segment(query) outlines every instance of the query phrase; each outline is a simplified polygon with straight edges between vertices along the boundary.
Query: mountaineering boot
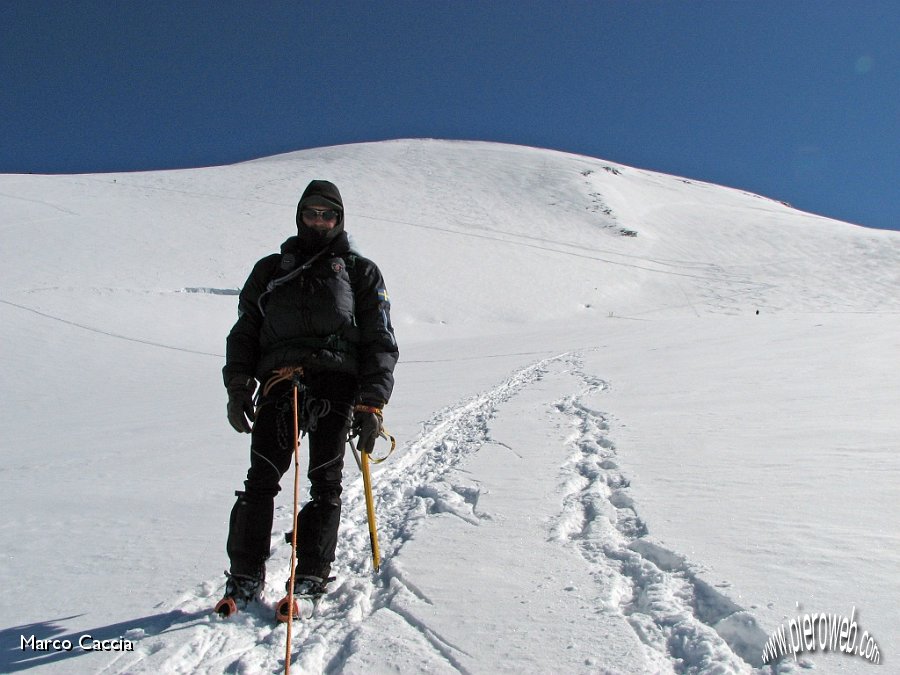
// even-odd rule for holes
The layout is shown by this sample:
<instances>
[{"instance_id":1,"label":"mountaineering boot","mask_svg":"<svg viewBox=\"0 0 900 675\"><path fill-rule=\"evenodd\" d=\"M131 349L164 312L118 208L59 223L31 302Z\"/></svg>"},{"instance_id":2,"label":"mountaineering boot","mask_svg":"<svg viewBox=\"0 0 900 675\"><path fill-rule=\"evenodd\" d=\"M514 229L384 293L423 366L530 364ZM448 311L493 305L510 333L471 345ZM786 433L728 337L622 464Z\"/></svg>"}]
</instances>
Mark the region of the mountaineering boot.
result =
<instances>
[{"instance_id":1,"label":"mountaineering boot","mask_svg":"<svg viewBox=\"0 0 900 675\"><path fill-rule=\"evenodd\" d=\"M215 610L221 617L226 618L245 608L248 603L259 597L264 587L264 574L250 575L234 574L229 572L225 572L227 579L224 596L216 605Z\"/></svg>"},{"instance_id":2,"label":"mountaineering boot","mask_svg":"<svg viewBox=\"0 0 900 675\"><path fill-rule=\"evenodd\" d=\"M324 578L316 576L297 574L294 579L294 591L293 598L287 594L276 606L276 619L281 622L288 622L290 618L289 613L295 618L308 619L312 617L321 599L327 591L327 585L334 577ZM290 594L290 579L286 583L286 590Z\"/></svg>"},{"instance_id":3,"label":"mountaineering boot","mask_svg":"<svg viewBox=\"0 0 900 675\"><path fill-rule=\"evenodd\" d=\"M326 579L316 576L299 574L295 576L294 587L294 595L298 596L315 595L321 595L325 593L327 585L330 581L334 580L334 576ZM290 581L285 583L286 591L290 591Z\"/></svg>"}]
</instances>

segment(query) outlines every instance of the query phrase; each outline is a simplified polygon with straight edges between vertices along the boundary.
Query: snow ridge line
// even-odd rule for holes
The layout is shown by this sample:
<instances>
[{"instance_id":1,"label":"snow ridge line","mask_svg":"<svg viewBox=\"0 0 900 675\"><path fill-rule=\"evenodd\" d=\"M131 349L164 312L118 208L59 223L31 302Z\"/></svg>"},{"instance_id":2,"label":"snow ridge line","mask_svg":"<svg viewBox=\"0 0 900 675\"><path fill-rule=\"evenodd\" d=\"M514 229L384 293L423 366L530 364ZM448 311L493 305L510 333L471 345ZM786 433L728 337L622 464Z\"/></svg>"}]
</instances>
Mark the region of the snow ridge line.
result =
<instances>
[{"instance_id":1,"label":"snow ridge line","mask_svg":"<svg viewBox=\"0 0 900 675\"><path fill-rule=\"evenodd\" d=\"M752 673L790 672L783 663L777 670L762 667L761 655L766 636L751 614L698 578L698 571L682 556L667 549L650 538L646 526L637 514L629 490L629 482L619 469L615 445L608 438L609 425L606 416L582 403L585 398L608 388L608 384L596 377L586 374L579 359L573 357L573 373L585 383L582 390L557 402L556 409L571 418L575 430L570 441L573 451L563 470L564 508L550 536L562 543L576 547L584 558L595 567L610 591L610 604L616 605L645 647L646 656L655 669L661 672L694 673Z\"/></svg>"}]
</instances>

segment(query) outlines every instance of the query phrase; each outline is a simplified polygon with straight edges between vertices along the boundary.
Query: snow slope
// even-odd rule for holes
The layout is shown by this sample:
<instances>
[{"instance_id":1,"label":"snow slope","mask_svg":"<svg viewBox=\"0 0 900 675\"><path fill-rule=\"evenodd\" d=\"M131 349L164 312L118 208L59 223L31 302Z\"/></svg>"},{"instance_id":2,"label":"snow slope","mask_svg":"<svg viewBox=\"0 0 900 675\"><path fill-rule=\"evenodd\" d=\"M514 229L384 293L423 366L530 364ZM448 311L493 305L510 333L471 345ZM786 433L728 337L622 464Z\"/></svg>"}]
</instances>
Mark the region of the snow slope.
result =
<instances>
[{"instance_id":1,"label":"snow slope","mask_svg":"<svg viewBox=\"0 0 900 675\"><path fill-rule=\"evenodd\" d=\"M499 144L412 140L322 148L224 167L149 173L65 176L0 176L0 363L6 376L2 404L0 672L79 673L280 672L286 633L263 604L227 623L208 615L223 588L227 515L246 468L248 441L227 426L219 370L238 291L253 263L292 233L296 198L313 177L334 180L346 198L348 231L386 275L401 354L396 390L385 419L401 446L373 475L384 566L372 573L359 475L348 454L344 516L336 582L317 619L295 626L292 672L762 672L762 641L780 625L803 612L852 613L877 642L889 668L900 640L895 599L900 597L900 420L900 236L823 219L758 195L569 154ZM289 475L278 503L267 598L278 599L290 554L281 536L290 527ZM76 639L130 639L134 652L21 650L22 637ZM824 672L863 673L874 667L858 656L814 653L781 662L779 673L813 665Z\"/></svg>"}]
</instances>

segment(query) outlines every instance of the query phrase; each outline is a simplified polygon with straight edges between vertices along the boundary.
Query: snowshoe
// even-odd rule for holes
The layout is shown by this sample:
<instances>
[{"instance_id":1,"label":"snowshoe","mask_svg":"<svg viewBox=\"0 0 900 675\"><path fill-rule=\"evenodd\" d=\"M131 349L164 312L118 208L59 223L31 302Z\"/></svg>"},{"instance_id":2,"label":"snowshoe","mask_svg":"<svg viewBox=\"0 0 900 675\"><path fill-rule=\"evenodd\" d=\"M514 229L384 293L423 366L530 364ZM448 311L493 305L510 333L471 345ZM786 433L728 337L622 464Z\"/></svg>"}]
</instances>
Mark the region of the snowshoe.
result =
<instances>
[{"instance_id":1,"label":"snowshoe","mask_svg":"<svg viewBox=\"0 0 900 675\"><path fill-rule=\"evenodd\" d=\"M327 584L335 577L324 579L315 576L297 575L294 582L294 594L292 599L289 594L279 601L276 607L276 617L279 622L288 622L291 617L303 619L311 618L321 599L327 591ZM290 594L290 579L286 584L286 589Z\"/></svg>"},{"instance_id":2,"label":"snowshoe","mask_svg":"<svg viewBox=\"0 0 900 675\"><path fill-rule=\"evenodd\" d=\"M216 605L214 611L223 618L227 618L245 608L248 603L258 598L264 587L264 577L259 575L255 576L235 574L225 572L227 579L224 596Z\"/></svg>"}]
</instances>

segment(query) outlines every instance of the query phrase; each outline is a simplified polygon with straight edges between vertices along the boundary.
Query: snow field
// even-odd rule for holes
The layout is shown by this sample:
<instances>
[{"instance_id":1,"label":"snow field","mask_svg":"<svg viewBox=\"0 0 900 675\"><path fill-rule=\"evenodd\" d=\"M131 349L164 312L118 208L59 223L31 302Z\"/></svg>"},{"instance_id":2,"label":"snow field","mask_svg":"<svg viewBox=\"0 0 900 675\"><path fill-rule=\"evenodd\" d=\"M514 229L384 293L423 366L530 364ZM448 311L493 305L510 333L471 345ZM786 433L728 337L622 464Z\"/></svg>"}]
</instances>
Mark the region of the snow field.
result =
<instances>
[{"instance_id":1,"label":"snow field","mask_svg":"<svg viewBox=\"0 0 900 675\"><path fill-rule=\"evenodd\" d=\"M871 665L842 655L807 654L769 669L758 664L764 638L798 612L845 612L851 605L890 663L899 637L891 598L898 597L900 374L900 238L805 214L756 195L563 153L482 143L399 141L305 151L230 167L107 176L1 176L0 201L5 241L0 253L0 364L7 380L0 419L3 466L0 470L0 584L0 671L48 673L257 673L283 670L285 629L271 620L287 572L290 475L278 502L265 602L226 623L208 614L223 589L228 511L246 470L247 442L226 424L219 368L239 289L252 263L291 233L297 195L311 178L329 177L345 192L351 233L387 276L402 358L386 420L401 446L373 475L384 567L372 574L359 475L348 455L337 579L317 618L294 626L293 672L399 672L772 673L812 666L839 673L867 673ZM79 638L132 640L133 653L31 652L18 649L21 636Z\"/></svg>"}]
</instances>

